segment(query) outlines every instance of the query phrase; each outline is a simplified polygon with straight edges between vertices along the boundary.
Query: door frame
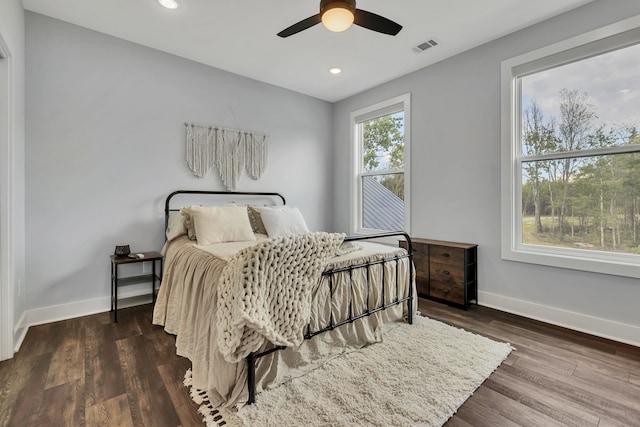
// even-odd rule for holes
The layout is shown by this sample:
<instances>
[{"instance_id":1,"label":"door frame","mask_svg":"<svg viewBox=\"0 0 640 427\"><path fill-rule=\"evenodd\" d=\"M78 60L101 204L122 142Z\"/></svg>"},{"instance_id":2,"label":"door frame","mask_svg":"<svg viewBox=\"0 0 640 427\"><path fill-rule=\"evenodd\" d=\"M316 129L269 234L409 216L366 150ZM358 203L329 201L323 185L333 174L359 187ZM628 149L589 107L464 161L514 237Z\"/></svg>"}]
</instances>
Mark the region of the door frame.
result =
<instances>
[{"instance_id":1,"label":"door frame","mask_svg":"<svg viewBox=\"0 0 640 427\"><path fill-rule=\"evenodd\" d=\"M14 281L15 274L14 267L14 232L12 211L14 202L14 155L15 151L13 129L14 105L12 79L12 59L8 45L0 32L0 100L4 105L0 106L0 361L12 358L14 354Z\"/></svg>"}]
</instances>

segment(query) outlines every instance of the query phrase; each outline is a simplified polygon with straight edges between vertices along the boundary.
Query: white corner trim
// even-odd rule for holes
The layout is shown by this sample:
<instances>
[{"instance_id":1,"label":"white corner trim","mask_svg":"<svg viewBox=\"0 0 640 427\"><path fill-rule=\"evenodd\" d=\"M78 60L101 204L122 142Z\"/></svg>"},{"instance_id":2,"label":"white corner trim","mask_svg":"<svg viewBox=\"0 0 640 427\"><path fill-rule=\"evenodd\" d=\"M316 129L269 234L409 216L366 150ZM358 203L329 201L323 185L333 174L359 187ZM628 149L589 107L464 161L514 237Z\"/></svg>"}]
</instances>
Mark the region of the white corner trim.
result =
<instances>
[{"instance_id":1,"label":"white corner trim","mask_svg":"<svg viewBox=\"0 0 640 427\"><path fill-rule=\"evenodd\" d=\"M17 323L14 329L14 353L18 352L19 349L25 337L28 330L28 326L26 323L26 312L23 313L20 319Z\"/></svg>"},{"instance_id":2,"label":"white corner trim","mask_svg":"<svg viewBox=\"0 0 640 427\"><path fill-rule=\"evenodd\" d=\"M559 326L624 343L640 347L640 326L627 324L570 311L513 298L486 292L478 292L478 298L480 305L537 320Z\"/></svg>"},{"instance_id":3,"label":"white corner trim","mask_svg":"<svg viewBox=\"0 0 640 427\"><path fill-rule=\"evenodd\" d=\"M13 130L13 119L15 106L13 90L13 61L10 50L2 34L0 34L0 55L3 59L0 62L0 121L0 150L0 360L10 359L13 355L12 347L14 347L14 306L15 270L14 249L15 242L13 221L14 199L14 158L15 144Z\"/></svg>"}]
</instances>

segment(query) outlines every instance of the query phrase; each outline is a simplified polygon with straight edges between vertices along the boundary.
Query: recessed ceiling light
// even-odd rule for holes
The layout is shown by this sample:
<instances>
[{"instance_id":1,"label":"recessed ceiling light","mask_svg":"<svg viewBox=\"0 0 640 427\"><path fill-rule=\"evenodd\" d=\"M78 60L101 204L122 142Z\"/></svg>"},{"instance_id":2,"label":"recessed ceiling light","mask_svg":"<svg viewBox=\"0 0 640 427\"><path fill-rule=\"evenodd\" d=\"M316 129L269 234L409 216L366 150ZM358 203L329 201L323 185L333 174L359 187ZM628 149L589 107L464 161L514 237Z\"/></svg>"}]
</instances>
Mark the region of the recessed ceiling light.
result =
<instances>
[{"instance_id":1,"label":"recessed ceiling light","mask_svg":"<svg viewBox=\"0 0 640 427\"><path fill-rule=\"evenodd\" d=\"M329 69L329 72L332 74L340 74L342 71L342 69L338 67L333 67Z\"/></svg>"},{"instance_id":2,"label":"recessed ceiling light","mask_svg":"<svg viewBox=\"0 0 640 427\"><path fill-rule=\"evenodd\" d=\"M166 8L171 9L176 9L178 6L178 4L176 0L158 0L159 3Z\"/></svg>"}]
</instances>

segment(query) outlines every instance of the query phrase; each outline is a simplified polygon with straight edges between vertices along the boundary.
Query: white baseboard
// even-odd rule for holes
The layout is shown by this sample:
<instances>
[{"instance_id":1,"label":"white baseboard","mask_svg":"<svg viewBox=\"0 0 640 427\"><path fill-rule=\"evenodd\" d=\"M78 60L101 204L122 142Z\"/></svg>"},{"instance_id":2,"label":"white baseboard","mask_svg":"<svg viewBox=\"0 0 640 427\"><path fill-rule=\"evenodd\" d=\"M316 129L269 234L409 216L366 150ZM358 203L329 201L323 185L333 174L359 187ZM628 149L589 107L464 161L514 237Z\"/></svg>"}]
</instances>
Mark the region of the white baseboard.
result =
<instances>
[{"instance_id":1,"label":"white baseboard","mask_svg":"<svg viewBox=\"0 0 640 427\"><path fill-rule=\"evenodd\" d=\"M479 292L478 299L480 305L519 315L563 327L640 347L640 327L595 317L486 292ZM110 296L29 310L23 314L14 331L15 353L19 350L29 327L47 323L95 314L110 310ZM148 283L128 287L127 292L120 292L119 309L151 302Z\"/></svg>"},{"instance_id":2,"label":"white baseboard","mask_svg":"<svg viewBox=\"0 0 640 427\"><path fill-rule=\"evenodd\" d=\"M105 296L97 298L86 300L28 310L23 315L15 330L15 347L14 352L18 351L25 337L29 327L74 318L105 312L110 310L111 306L111 296ZM151 303L150 284L138 284L136 285L127 286L126 291L119 292L118 309L125 308L137 305Z\"/></svg>"},{"instance_id":3,"label":"white baseboard","mask_svg":"<svg viewBox=\"0 0 640 427\"><path fill-rule=\"evenodd\" d=\"M28 327L33 326L94 314L110 310L110 297L101 297L92 299L51 306L28 310L27 315Z\"/></svg>"},{"instance_id":4,"label":"white baseboard","mask_svg":"<svg viewBox=\"0 0 640 427\"><path fill-rule=\"evenodd\" d=\"M640 347L640 327L578 313L504 296L486 292L478 292L478 300L480 305L496 309L578 331Z\"/></svg>"}]
</instances>

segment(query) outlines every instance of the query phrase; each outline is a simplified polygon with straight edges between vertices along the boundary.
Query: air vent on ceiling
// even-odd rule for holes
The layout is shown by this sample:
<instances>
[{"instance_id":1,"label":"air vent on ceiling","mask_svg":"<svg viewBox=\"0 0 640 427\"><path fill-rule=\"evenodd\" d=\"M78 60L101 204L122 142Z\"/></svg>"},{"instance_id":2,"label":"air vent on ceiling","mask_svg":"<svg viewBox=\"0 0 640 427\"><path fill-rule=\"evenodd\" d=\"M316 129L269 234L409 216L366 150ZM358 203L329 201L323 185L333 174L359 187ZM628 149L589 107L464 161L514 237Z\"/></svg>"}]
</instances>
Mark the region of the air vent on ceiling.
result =
<instances>
[{"instance_id":1,"label":"air vent on ceiling","mask_svg":"<svg viewBox=\"0 0 640 427\"><path fill-rule=\"evenodd\" d=\"M423 42L412 48L412 50L416 53L421 53L425 51L430 48L437 46L439 43L434 39L432 38L428 40Z\"/></svg>"}]
</instances>

